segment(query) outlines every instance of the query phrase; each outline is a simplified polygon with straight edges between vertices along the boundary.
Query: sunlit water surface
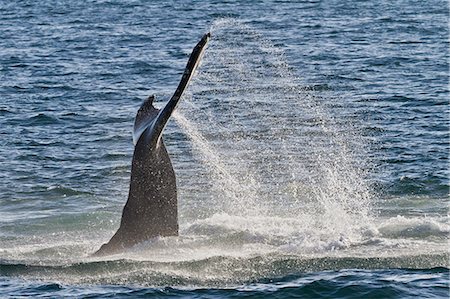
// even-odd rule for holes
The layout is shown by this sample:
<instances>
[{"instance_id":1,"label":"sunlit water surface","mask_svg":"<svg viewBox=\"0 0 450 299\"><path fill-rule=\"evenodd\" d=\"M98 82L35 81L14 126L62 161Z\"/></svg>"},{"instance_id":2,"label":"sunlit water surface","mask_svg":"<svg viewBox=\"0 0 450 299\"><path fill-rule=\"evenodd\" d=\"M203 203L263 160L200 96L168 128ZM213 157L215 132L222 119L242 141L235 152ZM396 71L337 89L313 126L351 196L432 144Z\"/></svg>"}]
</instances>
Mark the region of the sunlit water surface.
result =
<instances>
[{"instance_id":1,"label":"sunlit water surface","mask_svg":"<svg viewBox=\"0 0 450 299\"><path fill-rule=\"evenodd\" d=\"M448 10L445 2L429 1L429 6L411 0L394 4L345 1L313 2L266 1L259 3L234 1L182 2L106 1L40 1L0 4L1 17L0 156L0 296L46 296L51 297L160 296L223 297L238 296L315 298L319 297L366 298L447 297L449 284L448 223L448 78ZM174 90L193 46L206 30L213 35L199 70L163 135L178 178L180 236L150 240L122 254L100 258L89 256L118 229L122 208L127 198L133 148L131 130L135 114L146 95L156 94L158 107L162 107Z\"/></svg>"}]
</instances>

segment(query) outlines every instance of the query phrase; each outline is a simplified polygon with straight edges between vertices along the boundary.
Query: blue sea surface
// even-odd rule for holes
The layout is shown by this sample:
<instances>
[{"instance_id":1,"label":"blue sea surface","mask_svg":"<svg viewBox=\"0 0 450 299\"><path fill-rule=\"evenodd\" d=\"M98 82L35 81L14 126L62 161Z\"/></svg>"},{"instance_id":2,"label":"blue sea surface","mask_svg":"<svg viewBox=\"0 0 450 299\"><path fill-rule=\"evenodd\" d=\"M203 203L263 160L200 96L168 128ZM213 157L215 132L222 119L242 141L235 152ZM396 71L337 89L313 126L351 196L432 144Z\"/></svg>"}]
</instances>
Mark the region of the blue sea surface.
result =
<instances>
[{"instance_id":1,"label":"blue sea surface","mask_svg":"<svg viewBox=\"0 0 450 299\"><path fill-rule=\"evenodd\" d=\"M275 298L449 298L449 149L449 9L446 1L284 1L280 0L246 1L41 0L37 1L0 1L0 297L83 298L126 297ZM156 106L162 107L175 90L193 47L205 32L211 32L211 39L197 73L163 134L177 177L180 236L151 239L120 254L98 258L90 256L118 229L123 206L127 199L133 151L132 128L137 109L149 95L156 95Z\"/></svg>"}]
</instances>

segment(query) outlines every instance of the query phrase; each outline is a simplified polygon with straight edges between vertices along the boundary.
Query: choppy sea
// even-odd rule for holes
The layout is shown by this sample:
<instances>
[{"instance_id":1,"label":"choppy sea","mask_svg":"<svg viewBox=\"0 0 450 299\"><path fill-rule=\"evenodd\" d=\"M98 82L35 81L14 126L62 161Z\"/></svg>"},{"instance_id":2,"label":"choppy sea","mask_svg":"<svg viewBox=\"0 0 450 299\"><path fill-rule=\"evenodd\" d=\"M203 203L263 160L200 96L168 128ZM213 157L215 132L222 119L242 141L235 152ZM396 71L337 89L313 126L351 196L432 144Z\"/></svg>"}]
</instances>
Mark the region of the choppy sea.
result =
<instances>
[{"instance_id":1,"label":"choppy sea","mask_svg":"<svg viewBox=\"0 0 450 299\"><path fill-rule=\"evenodd\" d=\"M0 1L0 297L81 298L128 297L273 298L449 298L449 59L449 13L447 1L332 1L246 1L40 0L36 1ZM174 92L193 46L209 30L212 37L202 62L163 136L177 174L180 236L154 239L136 246L123 253L99 258L90 255L117 230L128 192L133 145L131 132L136 111L148 95L155 94L157 107L162 107Z\"/></svg>"}]
</instances>

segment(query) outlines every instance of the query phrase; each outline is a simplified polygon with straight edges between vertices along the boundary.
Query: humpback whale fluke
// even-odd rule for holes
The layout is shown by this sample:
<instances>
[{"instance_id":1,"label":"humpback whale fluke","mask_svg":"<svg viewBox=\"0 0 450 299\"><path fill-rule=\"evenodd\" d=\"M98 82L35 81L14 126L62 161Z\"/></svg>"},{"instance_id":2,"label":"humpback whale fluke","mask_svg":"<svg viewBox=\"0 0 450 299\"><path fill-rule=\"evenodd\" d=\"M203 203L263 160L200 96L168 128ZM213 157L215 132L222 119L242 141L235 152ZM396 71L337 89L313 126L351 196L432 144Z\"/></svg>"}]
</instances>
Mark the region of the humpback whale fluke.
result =
<instances>
[{"instance_id":1,"label":"humpback whale fluke","mask_svg":"<svg viewBox=\"0 0 450 299\"><path fill-rule=\"evenodd\" d=\"M153 106L154 97L150 96L142 105L138 111L135 120L133 133L134 151L132 163L130 187L128 199L123 210L120 226L109 242L103 245L94 255L102 255L113 254L141 242L157 236L178 236L177 195L175 174L167 151L161 138L162 132L169 118L176 107L182 95L195 72L210 37L210 33L206 33L194 48L190 56L181 80L175 92L164 108L160 110Z\"/></svg>"}]
</instances>

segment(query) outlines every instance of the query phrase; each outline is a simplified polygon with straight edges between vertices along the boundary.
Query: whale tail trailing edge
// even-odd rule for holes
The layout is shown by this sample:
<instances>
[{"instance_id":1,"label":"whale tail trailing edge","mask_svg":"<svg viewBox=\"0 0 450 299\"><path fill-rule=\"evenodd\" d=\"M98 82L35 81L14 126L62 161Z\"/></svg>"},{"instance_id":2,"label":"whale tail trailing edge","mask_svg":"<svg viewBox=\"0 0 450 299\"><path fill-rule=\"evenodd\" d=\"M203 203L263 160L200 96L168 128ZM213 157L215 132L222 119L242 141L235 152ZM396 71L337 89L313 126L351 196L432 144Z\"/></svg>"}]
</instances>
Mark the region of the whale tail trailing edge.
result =
<instances>
[{"instance_id":1,"label":"whale tail trailing edge","mask_svg":"<svg viewBox=\"0 0 450 299\"><path fill-rule=\"evenodd\" d=\"M146 129L150 129L147 133L147 135L152 135L154 144L158 142L161 136L163 130L183 94L192 78L200 62L206 48L206 45L210 38L210 33L206 33L194 48L190 56L180 82L174 94L161 111L153 107L154 96L149 96L147 100L143 103L138 112L135 121L133 136L133 141L135 145L142 134Z\"/></svg>"},{"instance_id":2,"label":"whale tail trailing edge","mask_svg":"<svg viewBox=\"0 0 450 299\"><path fill-rule=\"evenodd\" d=\"M163 109L159 110L153 106L154 97L150 96L142 105L138 111L135 120L133 134L133 142L135 146L132 164L129 195L123 211L120 227L108 243L104 244L94 255L98 256L117 253L126 248L156 236L171 236L178 235L177 202L177 195L175 174L167 151L161 138L162 132L194 74L199 64L210 36L207 32L193 49L180 82L175 92Z\"/></svg>"},{"instance_id":3,"label":"whale tail trailing edge","mask_svg":"<svg viewBox=\"0 0 450 299\"><path fill-rule=\"evenodd\" d=\"M204 34L201 40L197 44L194 48L189 58L188 62L186 66L180 82L175 92L171 98L162 110L158 114L152 128L152 135L157 139L153 141L158 142L161 136L163 130L169 118L178 104L179 100L186 89L194 74L199 64L206 48L206 44L207 44L210 38L210 32Z\"/></svg>"}]
</instances>

